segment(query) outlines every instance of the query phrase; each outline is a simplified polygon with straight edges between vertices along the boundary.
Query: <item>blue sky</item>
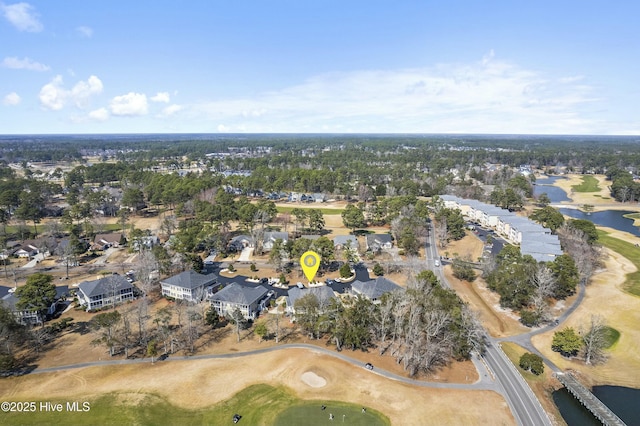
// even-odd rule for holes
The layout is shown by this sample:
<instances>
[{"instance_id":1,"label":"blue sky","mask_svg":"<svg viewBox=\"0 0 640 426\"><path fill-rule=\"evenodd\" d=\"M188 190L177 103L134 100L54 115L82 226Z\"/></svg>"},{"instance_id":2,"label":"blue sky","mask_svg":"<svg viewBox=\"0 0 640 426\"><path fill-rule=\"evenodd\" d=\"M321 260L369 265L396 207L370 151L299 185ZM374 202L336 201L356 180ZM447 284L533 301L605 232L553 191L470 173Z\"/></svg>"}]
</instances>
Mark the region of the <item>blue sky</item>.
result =
<instances>
[{"instance_id":1,"label":"blue sky","mask_svg":"<svg viewBox=\"0 0 640 426\"><path fill-rule=\"evenodd\" d=\"M584 1L439 1L315 0L107 1L74 0L14 2L0 0L0 134L68 133L279 132L620 134L640 134L640 2L634 0Z\"/></svg>"}]
</instances>

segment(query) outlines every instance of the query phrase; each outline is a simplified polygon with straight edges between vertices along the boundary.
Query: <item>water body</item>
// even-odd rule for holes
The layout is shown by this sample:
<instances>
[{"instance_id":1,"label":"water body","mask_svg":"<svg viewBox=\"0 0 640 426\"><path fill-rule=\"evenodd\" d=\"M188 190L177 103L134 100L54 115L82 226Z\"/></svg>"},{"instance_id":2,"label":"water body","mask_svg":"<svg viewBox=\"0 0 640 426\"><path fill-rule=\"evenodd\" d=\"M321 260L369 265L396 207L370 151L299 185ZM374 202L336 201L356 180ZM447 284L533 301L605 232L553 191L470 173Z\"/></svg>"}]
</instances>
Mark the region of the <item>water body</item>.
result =
<instances>
[{"instance_id":1,"label":"water body","mask_svg":"<svg viewBox=\"0 0 640 426\"><path fill-rule=\"evenodd\" d=\"M636 236L640 236L640 228L633 225L634 221L635 220L623 217L626 214L635 213L631 211L607 210L588 214L582 211L576 209L560 208L559 211L563 214L576 219L585 219L590 221L597 225L604 226L630 233Z\"/></svg>"},{"instance_id":2,"label":"water body","mask_svg":"<svg viewBox=\"0 0 640 426\"><path fill-rule=\"evenodd\" d=\"M640 410L638 407L638 401L640 401L640 389L612 386L596 386L591 390L595 395L628 425L640 425ZM553 399L562 416L569 426L596 426L602 424L564 388L559 390L552 393Z\"/></svg>"},{"instance_id":3,"label":"water body","mask_svg":"<svg viewBox=\"0 0 640 426\"><path fill-rule=\"evenodd\" d=\"M565 201L571 201L566 192L562 189L553 185L557 180L566 178L559 176L553 176L549 177L543 178L538 178L535 183L533 187L533 193L536 198L543 193L546 193L552 203L559 203Z\"/></svg>"}]
</instances>

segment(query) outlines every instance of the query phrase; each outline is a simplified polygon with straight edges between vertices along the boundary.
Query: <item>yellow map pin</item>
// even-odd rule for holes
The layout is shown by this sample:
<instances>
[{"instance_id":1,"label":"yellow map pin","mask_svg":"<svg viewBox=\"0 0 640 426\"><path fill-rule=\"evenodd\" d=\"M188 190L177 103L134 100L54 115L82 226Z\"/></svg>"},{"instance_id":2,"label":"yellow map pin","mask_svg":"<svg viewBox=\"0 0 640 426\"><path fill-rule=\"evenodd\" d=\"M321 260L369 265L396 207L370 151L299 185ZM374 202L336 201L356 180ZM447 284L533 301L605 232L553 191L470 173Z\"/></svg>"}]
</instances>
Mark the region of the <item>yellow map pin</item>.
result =
<instances>
[{"instance_id":1,"label":"yellow map pin","mask_svg":"<svg viewBox=\"0 0 640 426\"><path fill-rule=\"evenodd\" d=\"M303 271L305 275L309 281L310 284L318 271L320 264L320 256L316 253L312 251L307 251L301 256L300 261L301 266Z\"/></svg>"}]
</instances>

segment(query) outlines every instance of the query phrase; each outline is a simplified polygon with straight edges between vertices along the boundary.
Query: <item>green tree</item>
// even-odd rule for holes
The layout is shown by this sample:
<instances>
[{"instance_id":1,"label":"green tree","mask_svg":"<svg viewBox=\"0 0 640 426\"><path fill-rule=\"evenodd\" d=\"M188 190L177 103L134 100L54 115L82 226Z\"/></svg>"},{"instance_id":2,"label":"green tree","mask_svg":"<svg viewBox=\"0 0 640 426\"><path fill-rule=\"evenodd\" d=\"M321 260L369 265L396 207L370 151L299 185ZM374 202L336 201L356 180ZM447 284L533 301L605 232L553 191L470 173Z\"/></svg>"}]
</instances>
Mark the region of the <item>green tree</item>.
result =
<instances>
[{"instance_id":1,"label":"green tree","mask_svg":"<svg viewBox=\"0 0 640 426\"><path fill-rule=\"evenodd\" d=\"M122 205L129 207L137 213L138 210L144 206L144 193L139 189L134 187L125 189L121 202Z\"/></svg>"},{"instance_id":2,"label":"green tree","mask_svg":"<svg viewBox=\"0 0 640 426\"><path fill-rule=\"evenodd\" d=\"M20 196L20 204L15 211L15 216L20 219L27 221L32 221L34 226L34 233L37 237L37 225L44 216L44 199L40 193L30 192L25 191Z\"/></svg>"},{"instance_id":3,"label":"green tree","mask_svg":"<svg viewBox=\"0 0 640 426\"><path fill-rule=\"evenodd\" d=\"M93 340L92 344L105 344L109 351L110 356L115 355L115 347L117 343L115 332L117 325L121 319L121 314L116 310L98 314L90 320L90 327L99 334L99 337Z\"/></svg>"},{"instance_id":4,"label":"green tree","mask_svg":"<svg viewBox=\"0 0 640 426\"><path fill-rule=\"evenodd\" d=\"M575 293L576 288L579 281L579 273L573 258L567 254L556 257L554 261L549 263L549 266L553 273L556 280L553 296L558 299L563 299Z\"/></svg>"},{"instance_id":5,"label":"green tree","mask_svg":"<svg viewBox=\"0 0 640 426\"><path fill-rule=\"evenodd\" d=\"M569 221L569 227L582 231L586 235L588 244L593 245L598 239L598 235L597 230L593 222L583 219L573 219Z\"/></svg>"},{"instance_id":6,"label":"green tree","mask_svg":"<svg viewBox=\"0 0 640 426\"><path fill-rule=\"evenodd\" d=\"M333 242L326 237L323 236L313 241L310 248L317 253L320 257L322 266L325 266L334 259L334 246Z\"/></svg>"},{"instance_id":7,"label":"green tree","mask_svg":"<svg viewBox=\"0 0 640 426\"><path fill-rule=\"evenodd\" d=\"M560 353L566 357L571 357L577 355L583 345L583 339L576 333L574 329L570 327L567 327L562 330L554 333L551 348L555 351Z\"/></svg>"},{"instance_id":8,"label":"green tree","mask_svg":"<svg viewBox=\"0 0 640 426\"><path fill-rule=\"evenodd\" d=\"M148 342L146 351L147 355L147 356L151 357L151 361L153 365L153 362L154 364L155 358L158 354L158 349L156 340L152 340Z\"/></svg>"},{"instance_id":9,"label":"green tree","mask_svg":"<svg viewBox=\"0 0 640 426\"><path fill-rule=\"evenodd\" d=\"M544 365L543 361L541 357L535 354L529 353L524 353L521 357L519 361L519 365L523 370L528 371L536 375L541 375L544 371Z\"/></svg>"},{"instance_id":10,"label":"green tree","mask_svg":"<svg viewBox=\"0 0 640 426\"><path fill-rule=\"evenodd\" d=\"M352 276L350 264L346 263L342 265L339 270L340 276L342 278L348 278Z\"/></svg>"},{"instance_id":11,"label":"green tree","mask_svg":"<svg viewBox=\"0 0 640 426\"><path fill-rule=\"evenodd\" d=\"M361 209L356 206L352 204L348 204L344 210L341 215L342 217L344 226L350 229L354 232L358 228L366 226L364 215Z\"/></svg>"},{"instance_id":12,"label":"green tree","mask_svg":"<svg viewBox=\"0 0 640 426\"><path fill-rule=\"evenodd\" d=\"M470 282L474 281L476 277L475 271L469 262L466 262L456 257L453 262L452 267L453 274L456 278Z\"/></svg>"},{"instance_id":13,"label":"green tree","mask_svg":"<svg viewBox=\"0 0 640 426\"><path fill-rule=\"evenodd\" d=\"M206 311L205 316L205 324L209 325L212 328L216 328L216 327L220 322L220 318L217 311L214 307L211 307Z\"/></svg>"},{"instance_id":14,"label":"green tree","mask_svg":"<svg viewBox=\"0 0 640 426\"><path fill-rule=\"evenodd\" d=\"M564 224L564 217L561 212L551 206L547 206L540 209L535 210L530 216L531 219L537 222L543 226L548 228L555 232L559 228Z\"/></svg>"},{"instance_id":15,"label":"green tree","mask_svg":"<svg viewBox=\"0 0 640 426\"><path fill-rule=\"evenodd\" d=\"M384 268L380 264L376 262L373 267L372 271L376 276L380 276L384 275Z\"/></svg>"},{"instance_id":16,"label":"green tree","mask_svg":"<svg viewBox=\"0 0 640 426\"><path fill-rule=\"evenodd\" d=\"M538 196L537 203L539 205L542 207L546 207L547 206L551 203L551 201L547 193L543 193Z\"/></svg>"},{"instance_id":17,"label":"green tree","mask_svg":"<svg viewBox=\"0 0 640 426\"><path fill-rule=\"evenodd\" d=\"M267 336L268 330L266 324L263 322L261 322L256 325L254 330L255 334L259 336L259 340L261 343L264 338L266 334Z\"/></svg>"},{"instance_id":18,"label":"green tree","mask_svg":"<svg viewBox=\"0 0 640 426\"><path fill-rule=\"evenodd\" d=\"M308 218L309 228L314 232L319 232L324 229L325 223L323 215L321 209L310 209L308 213Z\"/></svg>"},{"instance_id":19,"label":"green tree","mask_svg":"<svg viewBox=\"0 0 640 426\"><path fill-rule=\"evenodd\" d=\"M56 298L56 289L53 283L53 276L41 273L34 273L28 277L25 285L16 289L15 295L18 299L16 307L21 310L36 311L42 319L44 328L44 317L48 309Z\"/></svg>"}]
</instances>

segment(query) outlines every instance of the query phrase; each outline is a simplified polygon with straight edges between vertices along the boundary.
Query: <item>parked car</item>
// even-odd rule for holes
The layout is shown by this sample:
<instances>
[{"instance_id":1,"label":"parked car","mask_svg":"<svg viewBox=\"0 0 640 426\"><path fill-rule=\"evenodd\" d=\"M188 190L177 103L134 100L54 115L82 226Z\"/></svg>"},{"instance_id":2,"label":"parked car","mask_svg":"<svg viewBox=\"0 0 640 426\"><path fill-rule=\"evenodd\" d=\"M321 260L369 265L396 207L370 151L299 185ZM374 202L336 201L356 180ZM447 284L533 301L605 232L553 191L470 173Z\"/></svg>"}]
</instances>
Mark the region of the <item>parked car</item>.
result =
<instances>
[{"instance_id":1,"label":"parked car","mask_svg":"<svg viewBox=\"0 0 640 426\"><path fill-rule=\"evenodd\" d=\"M374 367L373 366L371 363L366 363L365 366L365 368L369 370L373 370Z\"/></svg>"},{"instance_id":2,"label":"parked car","mask_svg":"<svg viewBox=\"0 0 640 426\"><path fill-rule=\"evenodd\" d=\"M440 265L440 261L436 259L434 263L436 267L439 267Z\"/></svg>"}]
</instances>

